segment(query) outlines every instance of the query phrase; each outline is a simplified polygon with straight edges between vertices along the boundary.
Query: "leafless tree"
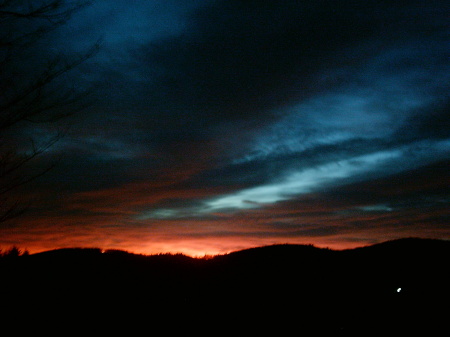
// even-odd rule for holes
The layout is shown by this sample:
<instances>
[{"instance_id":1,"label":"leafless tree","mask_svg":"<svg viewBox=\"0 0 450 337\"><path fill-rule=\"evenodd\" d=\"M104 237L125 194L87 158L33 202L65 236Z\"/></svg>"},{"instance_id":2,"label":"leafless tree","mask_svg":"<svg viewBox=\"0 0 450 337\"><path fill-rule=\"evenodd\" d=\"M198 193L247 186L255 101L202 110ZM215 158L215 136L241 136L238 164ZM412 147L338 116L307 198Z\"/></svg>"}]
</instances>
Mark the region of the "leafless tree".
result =
<instances>
[{"instance_id":1,"label":"leafless tree","mask_svg":"<svg viewBox=\"0 0 450 337\"><path fill-rule=\"evenodd\" d=\"M43 142L30 138L21 140L21 148L12 140L15 130L27 124L46 123L53 123L86 107L85 97L89 91L79 91L72 87L64 88L55 85L59 79L94 55L99 47L99 42L94 43L89 49L78 55L67 56L46 54L42 57L35 56L40 44L51 32L65 24L74 14L93 2L86 0L73 1L67 0L0 0L0 222L6 221L23 213L24 207L20 200L11 200L10 192L47 172L52 167L47 167L36 173L27 173L26 167L30 162L49 148L60 138L60 132Z\"/></svg>"}]
</instances>

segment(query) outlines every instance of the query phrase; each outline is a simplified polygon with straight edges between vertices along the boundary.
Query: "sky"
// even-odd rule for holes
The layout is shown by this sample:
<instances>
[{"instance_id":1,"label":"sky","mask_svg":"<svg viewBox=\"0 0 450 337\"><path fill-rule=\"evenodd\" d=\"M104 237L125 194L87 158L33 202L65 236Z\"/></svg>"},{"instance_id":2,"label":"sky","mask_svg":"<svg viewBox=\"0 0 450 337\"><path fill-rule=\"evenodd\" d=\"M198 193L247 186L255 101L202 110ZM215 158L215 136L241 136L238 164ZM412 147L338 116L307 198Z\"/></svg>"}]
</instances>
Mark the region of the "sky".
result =
<instances>
[{"instance_id":1,"label":"sky","mask_svg":"<svg viewBox=\"0 0 450 337\"><path fill-rule=\"evenodd\" d=\"M21 63L23 71L55 55L80 55L100 40L99 52L56 81L58 88L89 89L89 103L84 109L56 124L22 123L15 131L18 138L44 143L63 127L65 135L29 164L30 171L49 166L53 169L14 193L27 202L27 211L20 217L0 225L0 247L19 246L33 252L65 247L97 247L142 253L179 252L194 256L218 254L251 247L281 243L309 244L336 249L352 248L404 237L450 239L449 215L450 103L449 4L445 1L354 0L288 1L206 1L156 0L152 1L98 0L74 14L69 22L48 34Z\"/></svg>"}]
</instances>

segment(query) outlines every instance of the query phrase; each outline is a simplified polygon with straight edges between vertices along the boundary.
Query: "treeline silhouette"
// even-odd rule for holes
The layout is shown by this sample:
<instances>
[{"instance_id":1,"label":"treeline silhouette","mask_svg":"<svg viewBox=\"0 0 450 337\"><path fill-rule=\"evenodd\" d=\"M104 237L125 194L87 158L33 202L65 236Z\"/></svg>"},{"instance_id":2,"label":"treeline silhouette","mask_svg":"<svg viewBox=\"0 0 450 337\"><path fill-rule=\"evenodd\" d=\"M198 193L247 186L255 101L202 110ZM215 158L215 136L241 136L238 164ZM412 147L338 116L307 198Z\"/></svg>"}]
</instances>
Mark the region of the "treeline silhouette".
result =
<instances>
[{"instance_id":1,"label":"treeline silhouette","mask_svg":"<svg viewBox=\"0 0 450 337\"><path fill-rule=\"evenodd\" d=\"M16 246L12 246L12 247L4 251L0 248L0 258L13 258L21 256L27 256L29 255L29 251L25 249L26 250L22 250Z\"/></svg>"},{"instance_id":2,"label":"treeline silhouette","mask_svg":"<svg viewBox=\"0 0 450 337\"><path fill-rule=\"evenodd\" d=\"M4 254L0 261L0 287L4 320L26 326L30 320L39 322L38 326L48 329L65 327L68 333L78 329L98 329L104 335L106 331L130 335L143 329L150 335L167 335L182 333L186 335L256 335L260 334L295 335L307 334L350 335L425 333L447 331L449 290L448 261L450 250L450 241L417 239L411 238L387 242L357 249L338 251L302 245L278 245L254 248L206 259L196 259L181 254L139 255L117 250L85 249L62 249L29 255L18 255L13 259Z\"/></svg>"}]
</instances>

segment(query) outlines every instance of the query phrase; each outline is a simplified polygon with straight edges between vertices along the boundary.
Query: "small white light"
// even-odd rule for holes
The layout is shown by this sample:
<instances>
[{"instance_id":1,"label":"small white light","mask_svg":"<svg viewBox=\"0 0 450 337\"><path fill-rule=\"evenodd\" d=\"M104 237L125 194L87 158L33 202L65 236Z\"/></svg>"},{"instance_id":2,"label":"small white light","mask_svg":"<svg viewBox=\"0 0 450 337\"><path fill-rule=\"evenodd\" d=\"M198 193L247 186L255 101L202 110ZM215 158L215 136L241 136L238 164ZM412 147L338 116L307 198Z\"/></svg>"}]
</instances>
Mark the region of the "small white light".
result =
<instances>
[{"instance_id":1,"label":"small white light","mask_svg":"<svg viewBox=\"0 0 450 337\"><path fill-rule=\"evenodd\" d=\"M397 287L397 293L400 293L402 289L400 286L398 289Z\"/></svg>"}]
</instances>

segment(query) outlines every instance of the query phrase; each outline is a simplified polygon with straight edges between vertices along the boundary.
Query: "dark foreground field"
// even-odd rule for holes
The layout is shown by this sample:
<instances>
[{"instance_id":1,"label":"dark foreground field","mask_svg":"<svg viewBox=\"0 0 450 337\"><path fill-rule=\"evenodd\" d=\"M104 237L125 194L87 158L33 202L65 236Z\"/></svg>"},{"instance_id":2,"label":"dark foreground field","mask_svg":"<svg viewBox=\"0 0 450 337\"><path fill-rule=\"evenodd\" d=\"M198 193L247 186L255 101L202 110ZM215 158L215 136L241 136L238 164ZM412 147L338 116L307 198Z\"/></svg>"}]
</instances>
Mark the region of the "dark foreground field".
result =
<instances>
[{"instance_id":1,"label":"dark foreground field","mask_svg":"<svg viewBox=\"0 0 450 337\"><path fill-rule=\"evenodd\" d=\"M341 336L400 335L411 333L425 333L429 336L448 333L450 324L448 259L450 255L450 241L404 239L347 251L336 251L300 245L279 245L250 249L208 259L195 259L180 255L141 256L118 251L102 251L98 249L65 249L18 257L3 257L0 261L1 324L3 329L9 329L19 336L42 332L62 335L75 334L104 336L110 334L156 336L174 335L195 336L199 335L248 336L262 335L293 336L337 335Z\"/></svg>"}]
</instances>

